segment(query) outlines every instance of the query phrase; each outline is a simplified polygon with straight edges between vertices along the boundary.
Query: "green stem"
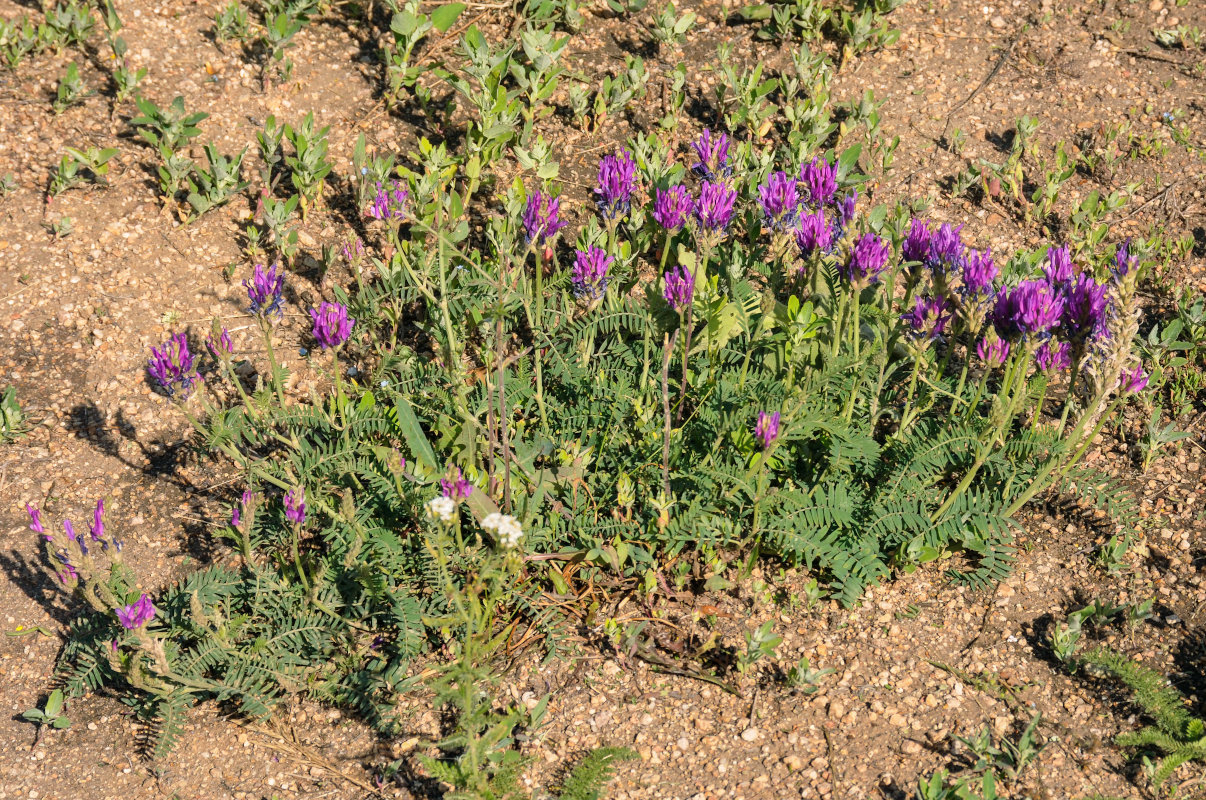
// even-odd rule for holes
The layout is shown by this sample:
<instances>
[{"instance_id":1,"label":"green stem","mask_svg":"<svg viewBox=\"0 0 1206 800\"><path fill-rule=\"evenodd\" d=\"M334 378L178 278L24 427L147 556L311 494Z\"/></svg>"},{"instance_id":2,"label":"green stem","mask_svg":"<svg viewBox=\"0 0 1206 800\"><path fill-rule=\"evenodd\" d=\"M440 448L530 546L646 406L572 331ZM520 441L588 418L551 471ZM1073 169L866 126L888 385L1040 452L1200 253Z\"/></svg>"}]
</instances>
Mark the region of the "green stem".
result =
<instances>
[{"instance_id":1,"label":"green stem","mask_svg":"<svg viewBox=\"0 0 1206 800\"><path fill-rule=\"evenodd\" d=\"M911 416L918 376L922 363L922 358L923 354L919 353L914 357L914 365L911 374L907 392L905 408L901 415L900 424L898 435L902 435L911 421Z\"/></svg>"},{"instance_id":2,"label":"green stem","mask_svg":"<svg viewBox=\"0 0 1206 800\"><path fill-rule=\"evenodd\" d=\"M1075 395L1076 383L1079 376L1079 372L1082 359L1078 356L1073 359L1071 366L1067 395L1062 409L1057 434L1062 437Z\"/></svg>"}]
</instances>

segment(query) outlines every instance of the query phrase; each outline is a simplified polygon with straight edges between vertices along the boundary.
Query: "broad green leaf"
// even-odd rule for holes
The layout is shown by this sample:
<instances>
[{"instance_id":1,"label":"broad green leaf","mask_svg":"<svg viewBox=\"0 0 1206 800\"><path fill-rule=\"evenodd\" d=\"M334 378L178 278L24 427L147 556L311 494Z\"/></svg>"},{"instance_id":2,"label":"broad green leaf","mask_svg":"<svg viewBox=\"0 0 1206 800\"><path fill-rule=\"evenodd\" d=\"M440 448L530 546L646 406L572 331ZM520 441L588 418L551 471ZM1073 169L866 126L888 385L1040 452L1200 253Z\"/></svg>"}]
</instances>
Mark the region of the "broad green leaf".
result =
<instances>
[{"instance_id":1,"label":"broad green leaf","mask_svg":"<svg viewBox=\"0 0 1206 800\"><path fill-rule=\"evenodd\" d=\"M431 12L431 21L433 26L442 33L446 32L452 26L467 7L464 3L457 2L443 5L438 7Z\"/></svg>"}]
</instances>

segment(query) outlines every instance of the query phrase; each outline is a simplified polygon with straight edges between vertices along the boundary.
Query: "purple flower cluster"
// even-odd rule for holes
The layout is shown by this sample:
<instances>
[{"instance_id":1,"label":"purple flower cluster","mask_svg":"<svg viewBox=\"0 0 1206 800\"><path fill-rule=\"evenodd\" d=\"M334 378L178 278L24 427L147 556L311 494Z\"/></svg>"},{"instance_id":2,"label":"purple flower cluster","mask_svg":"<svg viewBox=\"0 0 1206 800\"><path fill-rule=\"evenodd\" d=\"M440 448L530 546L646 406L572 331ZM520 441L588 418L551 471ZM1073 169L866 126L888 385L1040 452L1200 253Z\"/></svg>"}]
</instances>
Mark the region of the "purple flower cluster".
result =
<instances>
[{"instance_id":1,"label":"purple flower cluster","mask_svg":"<svg viewBox=\"0 0 1206 800\"><path fill-rule=\"evenodd\" d=\"M1011 290L1003 289L998 295L992 316L993 322L999 333L1006 338L1044 336L1059 324L1065 308L1065 301L1061 294L1044 279L1024 281Z\"/></svg>"},{"instance_id":2,"label":"purple flower cluster","mask_svg":"<svg viewBox=\"0 0 1206 800\"><path fill-rule=\"evenodd\" d=\"M463 477L462 471L456 467L450 467L446 477L441 478L439 482L443 496L455 501L459 501L469 497L474 488L472 483Z\"/></svg>"},{"instance_id":3,"label":"purple flower cluster","mask_svg":"<svg viewBox=\"0 0 1206 800\"><path fill-rule=\"evenodd\" d=\"M796 243L802 256L807 257L815 253L827 253L832 249L834 238L834 230L827 221L823 210L817 210L810 213L800 214L795 231Z\"/></svg>"},{"instance_id":4,"label":"purple flower cluster","mask_svg":"<svg viewBox=\"0 0 1206 800\"><path fill-rule=\"evenodd\" d=\"M1083 272L1068 281L1061 287L1065 301L1065 309L1061 325L1061 331L1068 340L1082 350L1088 340L1098 340L1108 335L1108 319L1111 300L1108 286L1097 282L1091 275Z\"/></svg>"},{"instance_id":5,"label":"purple flower cluster","mask_svg":"<svg viewBox=\"0 0 1206 800\"><path fill-rule=\"evenodd\" d=\"M159 348L152 348L147 368L148 373L168 397L174 397L179 391L181 398L187 398L196 382L201 381L201 376L195 371L195 358L190 351L186 335L181 332L172 336Z\"/></svg>"},{"instance_id":6,"label":"purple flower cluster","mask_svg":"<svg viewBox=\"0 0 1206 800\"><path fill-rule=\"evenodd\" d=\"M763 449L768 449L779 437L781 412L768 413L764 411L759 413L753 436L760 442Z\"/></svg>"},{"instance_id":7,"label":"purple flower cluster","mask_svg":"<svg viewBox=\"0 0 1206 800\"><path fill-rule=\"evenodd\" d=\"M31 522L29 526L30 530L41 535L48 541L52 539L50 535L46 534L41 518L41 513L39 509L27 503L26 508L27 512L31 518Z\"/></svg>"},{"instance_id":8,"label":"purple flower cluster","mask_svg":"<svg viewBox=\"0 0 1206 800\"><path fill-rule=\"evenodd\" d=\"M254 494L249 490L244 490L241 497L239 504L234 507L232 511L231 526L238 529L242 523L243 515L250 511L254 498Z\"/></svg>"},{"instance_id":9,"label":"purple flower cluster","mask_svg":"<svg viewBox=\"0 0 1206 800\"><path fill-rule=\"evenodd\" d=\"M528 197L523 218L523 223L527 241L536 245L542 245L554 237L563 228L569 224L559 218L560 207L559 198L549 195L537 190Z\"/></svg>"},{"instance_id":10,"label":"purple flower cluster","mask_svg":"<svg viewBox=\"0 0 1206 800\"><path fill-rule=\"evenodd\" d=\"M1042 372L1061 371L1068 369L1071 364L1071 346L1066 342L1061 342L1054 339L1050 339L1039 346L1035 353L1035 364Z\"/></svg>"},{"instance_id":11,"label":"purple flower cluster","mask_svg":"<svg viewBox=\"0 0 1206 800\"><path fill-rule=\"evenodd\" d=\"M134 630L144 627L156 614L156 610L148 596L144 592L135 603L117 608L115 613L121 625L128 630Z\"/></svg>"},{"instance_id":12,"label":"purple flower cluster","mask_svg":"<svg viewBox=\"0 0 1206 800\"><path fill-rule=\"evenodd\" d=\"M737 194L736 189L729 187L725 184L705 181L701 184L699 198L695 205L694 216L702 229L713 232L720 232L727 228L732 218Z\"/></svg>"},{"instance_id":13,"label":"purple flower cluster","mask_svg":"<svg viewBox=\"0 0 1206 800\"><path fill-rule=\"evenodd\" d=\"M233 354L233 343L229 332L226 328L222 328L221 332L216 340L213 335L207 336L206 345L213 357L220 360L228 358Z\"/></svg>"},{"instance_id":14,"label":"purple flower cluster","mask_svg":"<svg viewBox=\"0 0 1206 800\"><path fill-rule=\"evenodd\" d=\"M786 228L793 227L798 215L799 197L796 179L790 178L784 171L777 171L770 174L765 183L759 186L759 204L767 225L773 230L780 231Z\"/></svg>"},{"instance_id":15,"label":"purple flower cluster","mask_svg":"<svg viewBox=\"0 0 1206 800\"><path fill-rule=\"evenodd\" d=\"M665 286L663 296L672 310L680 312L691 308L694 292L694 275L685 267L680 265L665 272L664 276Z\"/></svg>"},{"instance_id":16,"label":"purple flower cluster","mask_svg":"<svg viewBox=\"0 0 1206 800\"><path fill-rule=\"evenodd\" d=\"M284 280L284 271L277 272L279 265L274 265L266 271L262 265L257 264L254 269L252 279L242 281L248 293L251 313L265 318L275 313L279 318L283 313L281 309Z\"/></svg>"},{"instance_id":17,"label":"purple flower cluster","mask_svg":"<svg viewBox=\"0 0 1206 800\"><path fill-rule=\"evenodd\" d=\"M1137 268L1139 261L1138 257L1130 253L1130 238L1119 244L1115 253L1114 265L1112 268L1112 272L1116 280L1121 280Z\"/></svg>"},{"instance_id":18,"label":"purple flower cluster","mask_svg":"<svg viewBox=\"0 0 1206 800\"><path fill-rule=\"evenodd\" d=\"M397 181L393 181L388 188L377 182L377 191L365 212L368 217L379 220L400 220L406 218L409 196L409 192L400 186Z\"/></svg>"},{"instance_id":19,"label":"purple flower cluster","mask_svg":"<svg viewBox=\"0 0 1206 800\"><path fill-rule=\"evenodd\" d=\"M571 274L571 285L574 296L580 299L598 300L603 296L608 286L608 271L614 260L602 248L591 246L585 251L576 251L576 258Z\"/></svg>"},{"instance_id":20,"label":"purple flower cluster","mask_svg":"<svg viewBox=\"0 0 1206 800\"><path fill-rule=\"evenodd\" d=\"M934 276L936 283L944 283L951 274L961 273L966 285L969 277L967 273L970 257L961 236L962 226L953 226L945 223L934 228L921 219L913 219L902 245L901 254L903 261L910 266L908 275L914 281L920 278L921 272L917 267L928 271ZM996 269L987 253L982 255L973 251L977 260L976 269L970 277L973 283L985 289L984 271L991 273L987 280L989 286L996 275Z\"/></svg>"},{"instance_id":21,"label":"purple flower cluster","mask_svg":"<svg viewBox=\"0 0 1206 800\"><path fill-rule=\"evenodd\" d=\"M983 299L991 298L995 293L995 281L999 274L999 270L992 259L991 250L980 251L972 249L967 251L964 258L961 291L965 297L970 299L974 298Z\"/></svg>"},{"instance_id":22,"label":"purple flower cluster","mask_svg":"<svg viewBox=\"0 0 1206 800\"><path fill-rule=\"evenodd\" d=\"M978 357L989 367L999 367L1007 360L1010 350L1010 344L1007 340L1000 338L990 331L990 335L981 338L976 349Z\"/></svg>"},{"instance_id":23,"label":"purple flower cluster","mask_svg":"<svg viewBox=\"0 0 1206 800\"><path fill-rule=\"evenodd\" d=\"M857 290L877 282L887 264L889 253L889 245L884 239L872 233L868 232L859 237L855 242L847 259L838 266L839 274Z\"/></svg>"},{"instance_id":24,"label":"purple flower cluster","mask_svg":"<svg viewBox=\"0 0 1206 800\"><path fill-rule=\"evenodd\" d=\"M926 340L935 340L941 337L946 330L953 317L953 308L945 296L939 295L933 297L923 298L918 298L913 309L903 316L914 335L918 338Z\"/></svg>"},{"instance_id":25,"label":"purple flower cluster","mask_svg":"<svg viewBox=\"0 0 1206 800\"><path fill-rule=\"evenodd\" d=\"M1065 284L1073 279L1074 273L1070 252L1067 246L1061 247L1052 247L1048 249L1047 258L1047 265L1043 270L1048 282L1055 287Z\"/></svg>"},{"instance_id":26,"label":"purple flower cluster","mask_svg":"<svg viewBox=\"0 0 1206 800\"><path fill-rule=\"evenodd\" d=\"M306 507L304 489L295 489L288 492L285 496L284 503L286 519L291 523L299 526L304 524L306 517Z\"/></svg>"},{"instance_id":27,"label":"purple flower cluster","mask_svg":"<svg viewBox=\"0 0 1206 800\"><path fill-rule=\"evenodd\" d=\"M1142 365L1136 365L1134 369L1123 373L1121 386L1124 392L1129 393L1137 393L1143 390L1147 387L1149 378L1143 369Z\"/></svg>"},{"instance_id":28,"label":"purple flower cluster","mask_svg":"<svg viewBox=\"0 0 1206 800\"><path fill-rule=\"evenodd\" d=\"M655 221L667 232L673 232L679 230L694 212L694 202L685 188L679 185L670 186L667 190L656 190L653 210L652 214Z\"/></svg>"},{"instance_id":29,"label":"purple flower cluster","mask_svg":"<svg viewBox=\"0 0 1206 800\"><path fill-rule=\"evenodd\" d=\"M636 187L636 165L631 153L626 150L620 150L616 154L606 156L599 162L597 184L594 191L600 212L605 219L614 220L627 214L631 207L631 199Z\"/></svg>"},{"instance_id":30,"label":"purple flower cluster","mask_svg":"<svg viewBox=\"0 0 1206 800\"><path fill-rule=\"evenodd\" d=\"M804 201L810 206L816 209L832 204L836 198L837 188L837 168L821 157L815 157L810 163L802 166L799 175L801 184L804 190Z\"/></svg>"},{"instance_id":31,"label":"purple flower cluster","mask_svg":"<svg viewBox=\"0 0 1206 800\"><path fill-rule=\"evenodd\" d=\"M310 314L313 321L312 335L321 348L326 349L339 346L346 342L355 323L355 319L349 318L347 309L344 305L337 303L330 303L323 301L318 309L311 309Z\"/></svg>"},{"instance_id":32,"label":"purple flower cluster","mask_svg":"<svg viewBox=\"0 0 1206 800\"><path fill-rule=\"evenodd\" d=\"M724 180L732 175L733 168L729 161L729 139L725 133L714 134L709 130L705 129L698 140L692 144L698 162L692 166L692 170L704 180L715 182Z\"/></svg>"}]
</instances>

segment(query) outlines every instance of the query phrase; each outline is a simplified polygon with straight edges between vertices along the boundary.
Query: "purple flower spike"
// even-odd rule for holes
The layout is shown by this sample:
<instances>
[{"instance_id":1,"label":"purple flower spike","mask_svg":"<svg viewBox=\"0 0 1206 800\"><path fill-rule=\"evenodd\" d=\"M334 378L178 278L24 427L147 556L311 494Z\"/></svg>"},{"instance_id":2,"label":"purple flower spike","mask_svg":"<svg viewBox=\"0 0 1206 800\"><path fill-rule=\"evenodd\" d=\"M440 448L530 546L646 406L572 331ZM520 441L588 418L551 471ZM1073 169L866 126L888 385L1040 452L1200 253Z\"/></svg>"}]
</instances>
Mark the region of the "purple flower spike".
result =
<instances>
[{"instance_id":1,"label":"purple flower spike","mask_svg":"<svg viewBox=\"0 0 1206 800\"><path fill-rule=\"evenodd\" d=\"M401 187L397 181L392 181L388 188L377 182L377 192L365 212L366 216L379 220L400 220L406 218L409 196L409 191Z\"/></svg>"},{"instance_id":2,"label":"purple flower spike","mask_svg":"<svg viewBox=\"0 0 1206 800\"><path fill-rule=\"evenodd\" d=\"M1091 339L1099 339L1109 334L1107 326L1110 306L1109 287L1099 283L1089 274L1082 272L1067 284L1064 292L1065 306L1062 324L1063 330L1069 341L1081 345Z\"/></svg>"},{"instance_id":3,"label":"purple flower spike","mask_svg":"<svg viewBox=\"0 0 1206 800\"><path fill-rule=\"evenodd\" d=\"M767 225L774 230L779 231L792 226L796 218L799 201L796 180L788 177L784 171L778 171L771 174L765 183L759 187L759 203Z\"/></svg>"},{"instance_id":4,"label":"purple flower spike","mask_svg":"<svg viewBox=\"0 0 1206 800\"><path fill-rule=\"evenodd\" d=\"M104 500L98 500L95 508L93 521L89 531L92 541L97 542L102 541L105 529L103 518L104 512Z\"/></svg>"},{"instance_id":5,"label":"purple flower spike","mask_svg":"<svg viewBox=\"0 0 1206 800\"><path fill-rule=\"evenodd\" d=\"M883 238L869 232L864 234L856 241L848 259L838 267L840 275L856 288L861 288L877 282L879 275L885 268L889 254L889 245Z\"/></svg>"},{"instance_id":6,"label":"purple flower spike","mask_svg":"<svg viewBox=\"0 0 1206 800\"><path fill-rule=\"evenodd\" d=\"M764 411L759 413L753 436L760 442L763 449L768 449L778 439L780 424L780 412L776 411L770 414Z\"/></svg>"},{"instance_id":7,"label":"purple flower spike","mask_svg":"<svg viewBox=\"0 0 1206 800\"><path fill-rule=\"evenodd\" d=\"M1001 366L1007 360L1010 350L1010 345L1008 341L994 336L990 339L987 335L979 341L976 350L978 356L989 368Z\"/></svg>"},{"instance_id":8,"label":"purple flower spike","mask_svg":"<svg viewBox=\"0 0 1206 800\"><path fill-rule=\"evenodd\" d=\"M142 627L150 621L156 614L156 610L148 596L144 592L135 603L116 609L116 614L121 625L128 630L134 630Z\"/></svg>"},{"instance_id":9,"label":"purple flower spike","mask_svg":"<svg viewBox=\"0 0 1206 800\"><path fill-rule=\"evenodd\" d=\"M930 244L933 234L930 228L924 221L915 218L911 221L909 229L902 244L901 257L906 262L916 262L924 265L929 256Z\"/></svg>"},{"instance_id":10,"label":"purple flower spike","mask_svg":"<svg viewBox=\"0 0 1206 800\"><path fill-rule=\"evenodd\" d=\"M703 229L715 232L723 231L731 221L737 194L736 190L721 183L715 183L706 181L701 184L699 199L694 210L696 219Z\"/></svg>"},{"instance_id":11,"label":"purple flower spike","mask_svg":"<svg viewBox=\"0 0 1206 800\"><path fill-rule=\"evenodd\" d=\"M52 540L51 536L47 535L43 526L41 519L41 513L39 509L29 504L26 504L26 509L31 519L31 523L29 525L29 529L34 532L42 535L48 540Z\"/></svg>"},{"instance_id":12,"label":"purple flower spike","mask_svg":"<svg viewBox=\"0 0 1206 800\"><path fill-rule=\"evenodd\" d=\"M276 314L279 318L282 314L281 307L284 282L284 271L277 272L278 265L274 265L266 271L263 266L257 264L254 269L252 279L242 281L248 292L251 313L263 317Z\"/></svg>"},{"instance_id":13,"label":"purple flower spike","mask_svg":"<svg viewBox=\"0 0 1206 800\"><path fill-rule=\"evenodd\" d=\"M1118 245L1115 255L1115 262L1112 272L1116 280L1120 280L1137 268L1139 261L1138 257L1129 253L1130 238Z\"/></svg>"},{"instance_id":14,"label":"purple flower spike","mask_svg":"<svg viewBox=\"0 0 1206 800\"><path fill-rule=\"evenodd\" d=\"M311 308L310 312L313 322L312 335L321 348L325 349L339 346L346 342L355 323L354 319L348 317L347 309L344 305L337 303L329 303L324 301L317 310Z\"/></svg>"},{"instance_id":15,"label":"purple flower spike","mask_svg":"<svg viewBox=\"0 0 1206 800\"><path fill-rule=\"evenodd\" d=\"M1122 378L1122 388L1125 393L1137 393L1145 389L1148 384L1149 376L1145 373L1141 364L1136 365L1134 369L1123 373Z\"/></svg>"},{"instance_id":16,"label":"purple flower spike","mask_svg":"<svg viewBox=\"0 0 1206 800\"><path fill-rule=\"evenodd\" d=\"M255 495L249 490L245 490L242 494L239 504L232 509L232 516L231 525L235 528L239 528L242 522L243 515L250 510Z\"/></svg>"},{"instance_id":17,"label":"purple flower spike","mask_svg":"<svg viewBox=\"0 0 1206 800\"><path fill-rule=\"evenodd\" d=\"M993 313L994 324L1003 335L1009 337L1045 334L1058 324L1063 313L1065 302L1060 293L1045 280L1032 280L1023 282L1010 291L1002 291L998 296Z\"/></svg>"},{"instance_id":18,"label":"purple flower spike","mask_svg":"<svg viewBox=\"0 0 1206 800\"><path fill-rule=\"evenodd\" d=\"M443 496L455 501L459 501L469 497L474 488L472 483L463 477L462 471L456 467L450 467L447 477L440 479L440 485Z\"/></svg>"},{"instance_id":19,"label":"purple flower spike","mask_svg":"<svg viewBox=\"0 0 1206 800\"><path fill-rule=\"evenodd\" d=\"M1058 342L1052 339L1045 342L1038 348L1035 354L1035 362L1039 369L1045 372L1067 370L1071 365L1071 348L1067 342Z\"/></svg>"},{"instance_id":20,"label":"purple flower spike","mask_svg":"<svg viewBox=\"0 0 1206 800\"><path fill-rule=\"evenodd\" d=\"M1067 283L1073 278L1073 269L1070 252L1067 246L1061 247L1052 247L1048 249L1047 257L1048 263L1044 270L1048 283L1054 287Z\"/></svg>"},{"instance_id":21,"label":"purple flower spike","mask_svg":"<svg viewBox=\"0 0 1206 800\"><path fill-rule=\"evenodd\" d=\"M925 265L933 272L942 275L961 268L963 264L965 247L961 239L962 225L954 226L947 224L942 224L932 235Z\"/></svg>"},{"instance_id":22,"label":"purple flower spike","mask_svg":"<svg viewBox=\"0 0 1206 800\"><path fill-rule=\"evenodd\" d=\"M604 157L599 163L597 185L594 191L600 212L605 219L612 220L627 214L631 206L631 199L636 186L636 165L631 152L621 149L618 153Z\"/></svg>"},{"instance_id":23,"label":"purple flower spike","mask_svg":"<svg viewBox=\"0 0 1206 800\"><path fill-rule=\"evenodd\" d=\"M223 328L218 339L215 339L212 335L207 337L206 344L211 354L217 359L229 358L233 353L233 343L228 330Z\"/></svg>"},{"instance_id":24,"label":"purple flower spike","mask_svg":"<svg viewBox=\"0 0 1206 800\"><path fill-rule=\"evenodd\" d=\"M823 211L818 210L811 213L801 214L796 229L796 242L802 256L807 257L817 252L825 253L831 249L833 241L833 232L826 219Z\"/></svg>"},{"instance_id":25,"label":"purple flower spike","mask_svg":"<svg viewBox=\"0 0 1206 800\"><path fill-rule=\"evenodd\" d=\"M171 336L160 348L152 348L147 368L149 374L168 397L174 397L178 391L184 399L188 397L194 383L201 380L194 367L194 357L190 352L186 336L183 332Z\"/></svg>"},{"instance_id":26,"label":"purple flower spike","mask_svg":"<svg viewBox=\"0 0 1206 800\"><path fill-rule=\"evenodd\" d=\"M695 152L698 162L692 166L692 170L703 179L709 181L719 181L732 175L732 167L728 159L729 139L725 133L714 134L709 130L704 130L700 137L692 146Z\"/></svg>"},{"instance_id":27,"label":"purple flower spike","mask_svg":"<svg viewBox=\"0 0 1206 800\"><path fill-rule=\"evenodd\" d=\"M820 208L830 204L836 196L837 189L836 168L821 157L815 157L810 163L802 166L800 170L800 182L804 186L806 202L814 208Z\"/></svg>"},{"instance_id":28,"label":"purple flower spike","mask_svg":"<svg viewBox=\"0 0 1206 800\"><path fill-rule=\"evenodd\" d=\"M944 333L953 316L953 309L945 296L939 296L924 298L918 298L912 311L904 316L905 321L909 324L914 334L921 338L932 340L937 339Z\"/></svg>"},{"instance_id":29,"label":"purple flower spike","mask_svg":"<svg viewBox=\"0 0 1206 800\"><path fill-rule=\"evenodd\" d=\"M849 225L853 220L858 198L858 193L857 189L853 189L837 202L835 209L836 215L837 238L841 238Z\"/></svg>"},{"instance_id":30,"label":"purple flower spike","mask_svg":"<svg viewBox=\"0 0 1206 800\"><path fill-rule=\"evenodd\" d=\"M559 198L547 195L537 189L528 198L523 219L527 241L539 245L543 245L569 224L559 218Z\"/></svg>"},{"instance_id":31,"label":"purple flower spike","mask_svg":"<svg viewBox=\"0 0 1206 800\"><path fill-rule=\"evenodd\" d=\"M687 191L683 186L675 185L664 191L660 189L656 190L653 214L653 218L662 228L668 232L676 231L682 227L694 211L694 202Z\"/></svg>"},{"instance_id":32,"label":"purple flower spike","mask_svg":"<svg viewBox=\"0 0 1206 800\"><path fill-rule=\"evenodd\" d=\"M691 307L693 301L694 285L694 275L682 265L667 271L664 275L665 284L664 297L672 310L680 312Z\"/></svg>"},{"instance_id":33,"label":"purple flower spike","mask_svg":"<svg viewBox=\"0 0 1206 800\"><path fill-rule=\"evenodd\" d=\"M614 260L601 248L592 246L586 251L576 251L576 260L571 273L572 290L576 298L582 299L597 300L603 296L608 286L608 271Z\"/></svg>"},{"instance_id":34,"label":"purple flower spike","mask_svg":"<svg viewBox=\"0 0 1206 800\"><path fill-rule=\"evenodd\" d=\"M296 525L300 525L304 524L306 516L306 507L304 490L300 489L294 489L287 493L284 500L285 510L285 515L288 521Z\"/></svg>"},{"instance_id":35,"label":"purple flower spike","mask_svg":"<svg viewBox=\"0 0 1206 800\"><path fill-rule=\"evenodd\" d=\"M999 271L991 256L991 250L987 250L982 253L976 250L969 250L964 261L962 279L962 292L967 297L990 297L993 293L993 285Z\"/></svg>"}]
</instances>

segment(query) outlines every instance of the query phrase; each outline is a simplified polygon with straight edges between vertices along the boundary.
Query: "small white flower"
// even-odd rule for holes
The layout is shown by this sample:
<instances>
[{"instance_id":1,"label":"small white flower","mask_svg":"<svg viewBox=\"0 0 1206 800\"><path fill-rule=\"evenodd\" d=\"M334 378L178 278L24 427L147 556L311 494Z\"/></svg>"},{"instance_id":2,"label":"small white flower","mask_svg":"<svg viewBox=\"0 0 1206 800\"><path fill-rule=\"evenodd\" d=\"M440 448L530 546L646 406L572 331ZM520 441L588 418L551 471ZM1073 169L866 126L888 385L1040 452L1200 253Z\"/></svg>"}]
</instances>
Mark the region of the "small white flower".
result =
<instances>
[{"instance_id":1,"label":"small white flower","mask_svg":"<svg viewBox=\"0 0 1206 800\"><path fill-rule=\"evenodd\" d=\"M427 511L430 517L446 523L452 521L456 510L456 503L451 499L442 495L434 498L426 504Z\"/></svg>"},{"instance_id":2,"label":"small white flower","mask_svg":"<svg viewBox=\"0 0 1206 800\"><path fill-rule=\"evenodd\" d=\"M506 515L496 512L492 512L483 519L481 523L482 528L489 532L494 533L500 546L507 549L511 549L517 547L523 535L522 527L517 519L510 515Z\"/></svg>"}]
</instances>

